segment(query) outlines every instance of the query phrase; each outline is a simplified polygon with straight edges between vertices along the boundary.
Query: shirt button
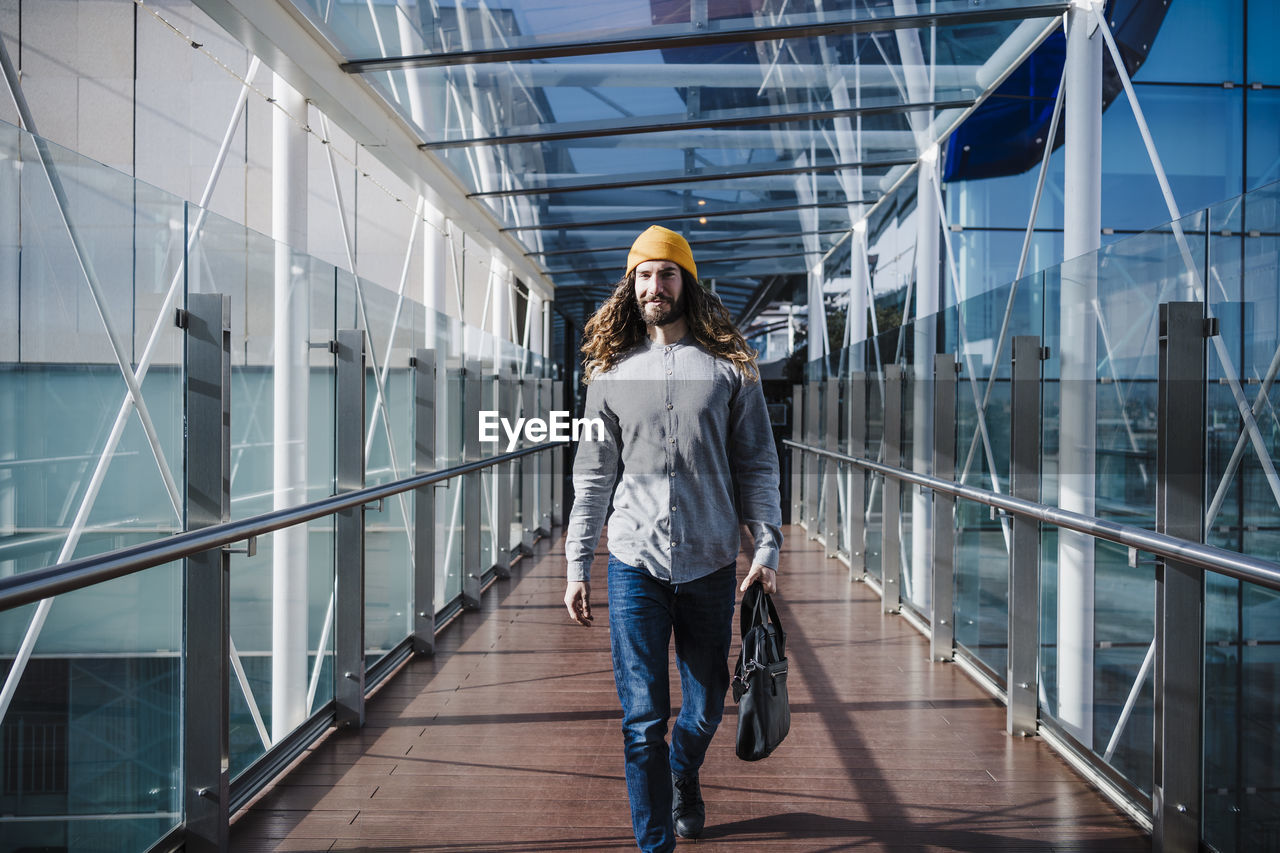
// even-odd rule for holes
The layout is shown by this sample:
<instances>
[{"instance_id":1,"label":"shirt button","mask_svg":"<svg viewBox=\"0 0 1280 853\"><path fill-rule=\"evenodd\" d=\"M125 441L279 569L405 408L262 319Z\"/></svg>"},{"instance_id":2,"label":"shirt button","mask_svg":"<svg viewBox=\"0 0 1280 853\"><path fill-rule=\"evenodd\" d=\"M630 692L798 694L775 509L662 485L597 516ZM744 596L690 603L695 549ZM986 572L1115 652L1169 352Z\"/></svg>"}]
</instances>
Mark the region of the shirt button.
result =
<instances>
[{"instance_id":1,"label":"shirt button","mask_svg":"<svg viewBox=\"0 0 1280 853\"><path fill-rule=\"evenodd\" d=\"M673 409L673 404L667 402L666 407L669 410Z\"/></svg>"},{"instance_id":2,"label":"shirt button","mask_svg":"<svg viewBox=\"0 0 1280 853\"><path fill-rule=\"evenodd\" d=\"M677 507L673 505L671 508L672 513L673 512L677 511Z\"/></svg>"},{"instance_id":3,"label":"shirt button","mask_svg":"<svg viewBox=\"0 0 1280 853\"><path fill-rule=\"evenodd\" d=\"M670 346L666 346L664 351L669 353L671 351L671 347Z\"/></svg>"},{"instance_id":4,"label":"shirt button","mask_svg":"<svg viewBox=\"0 0 1280 853\"><path fill-rule=\"evenodd\" d=\"M669 443L673 444L677 443L676 442L674 438L670 438L672 439L669 439Z\"/></svg>"},{"instance_id":5,"label":"shirt button","mask_svg":"<svg viewBox=\"0 0 1280 853\"><path fill-rule=\"evenodd\" d=\"M676 547L678 544L678 542L674 541L671 542L671 547Z\"/></svg>"},{"instance_id":6,"label":"shirt button","mask_svg":"<svg viewBox=\"0 0 1280 853\"><path fill-rule=\"evenodd\" d=\"M672 369L671 371L670 369L666 371L667 375L672 375Z\"/></svg>"},{"instance_id":7,"label":"shirt button","mask_svg":"<svg viewBox=\"0 0 1280 853\"><path fill-rule=\"evenodd\" d=\"M670 477L674 477L676 475L674 471L672 471L668 473Z\"/></svg>"}]
</instances>

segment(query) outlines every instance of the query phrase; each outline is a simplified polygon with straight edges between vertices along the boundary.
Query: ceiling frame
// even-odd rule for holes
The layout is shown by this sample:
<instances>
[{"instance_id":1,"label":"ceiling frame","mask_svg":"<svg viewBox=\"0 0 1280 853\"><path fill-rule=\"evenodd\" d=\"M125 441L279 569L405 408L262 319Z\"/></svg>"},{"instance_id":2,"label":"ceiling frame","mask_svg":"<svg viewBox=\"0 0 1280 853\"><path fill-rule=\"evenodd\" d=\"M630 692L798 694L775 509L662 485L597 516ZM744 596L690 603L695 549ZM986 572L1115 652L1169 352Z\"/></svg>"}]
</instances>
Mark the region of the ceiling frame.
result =
<instances>
[{"instance_id":1,"label":"ceiling frame","mask_svg":"<svg viewBox=\"0 0 1280 853\"><path fill-rule=\"evenodd\" d=\"M1027 6L1012 6L995 9L975 8L953 11L848 19L762 27L753 22L720 26L710 21L695 31L686 24L648 27L631 33L583 40L561 41L518 47L492 48L351 60L340 64L340 70L353 74L406 69L530 61L558 58L777 40L926 28L933 26L954 26L1036 18L1051 18L1064 14L1071 4L1067 2L1053 2Z\"/></svg>"}]
</instances>

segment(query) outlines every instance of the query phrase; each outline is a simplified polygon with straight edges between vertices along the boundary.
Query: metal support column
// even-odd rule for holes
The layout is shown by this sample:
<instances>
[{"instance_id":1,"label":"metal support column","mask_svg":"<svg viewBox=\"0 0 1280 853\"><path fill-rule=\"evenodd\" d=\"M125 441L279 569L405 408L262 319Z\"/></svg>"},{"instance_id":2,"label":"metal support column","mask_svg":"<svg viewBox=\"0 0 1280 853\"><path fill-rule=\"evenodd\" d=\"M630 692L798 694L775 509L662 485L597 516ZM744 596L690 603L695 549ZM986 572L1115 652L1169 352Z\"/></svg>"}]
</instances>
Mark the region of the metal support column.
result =
<instances>
[{"instance_id":1,"label":"metal support column","mask_svg":"<svg viewBox=\"0 0 1280 853\"><path fill-rule=\"evenodd\" d=\"M822 528L825 545L825 553L828 558L836 557L840 543L840 528L838 518L840 471L838 463L832 459L826 461L827 473L823 486L825 506ZM836 378L828 378L825 383L824 414L822 443L827 450L834 452L839 450L840 381Z\"/></svg>"},{"instance_id":2,"label":"metal support column","mask_svg":"<svg viewBox=\"0 0 1280 853\"><path fill-rule=\"evenodd\" d=\"M435 484L416 489L414 497L414 524L413 645L415 653L431 655L434 651L435 613ZM415 474L421 474L436 468L436 417L435 402L437 391L434 349L417 349L414 361L415 397Z\"/></svg>"},{"instance_id":3,"label":"metal support column","mask_svg":"<svg viewBox=\"0 0 1280 853\"><path fill-rule=\"evenodd\" d=\"M790 465L791 471L790 524L799 525L803 517L803 497L804 452L793 448L790 452ZM805 387L802 383L793 386L791 429L792 441L804 442L804 395Z\"/></svg>"},{"instance_id":4,"label":"metal support column","mask_svg":"<svg viewBox=\"0 0 1280 853\"><path fill-rule=\"evenodd\" d=\"M1156 623L1154 699L1153 851L1199 851L1202 819L1202 704L1204 571L1176 561L1161 559L1156 564ZM1201 303L1183 302L1160 305L1156 531L1195 542L1203 542L1205 447L1205 364L1206 324Z\"/></svg>"},{"instance_id":5,"label":"metal support column","mask_svg":"<svg viewBox=\"0 0 1280 853\"><path fill-rule=\"evenodd\" d=\"M561 526L564 522L564 482L565 444L558 444L551 452L551 465L550 476L552 481L551 516L551 524L556 527ZM552 392L554 401L559 404L563 404L564 398L564 381L555 379L552 383Z\"/></svg>"},{"instance_id":6,"label":"metal support column","mask_svg":"<svg viewBox=\"0 0 1280 853\"><path fill-rule=\"evenodd\" d=\"M229 850L229 753L230 555L221 547L188 558L185 565L184 758L185 849L194 852ZM220 294L192 294L188 301L186 348L187 381L186 386L188 478L186 500L188 530L196 530L230 520L230 298Z\"/></svg>"},{"instance_id":7,"label":"metal support column","mask_svg":"<svg viewBox=\"0 0 1280 853\"><path fill-rule=\"evenodd\" d=\"M930 654L933 661L951 661L954 654L954 588L955 496L935 491L933 497L932 581ZM957 361L953 353L934 355L934 418L932 474L942 480L953 480L955 475L956 435L955 406Z\"/></svg>"},{"instance_id":8,"label":"metal support column","mask_svg":"<svg viewBox=\"0 0 1280 853\"><path fill-rule=\"evenodd\" d=\"M1102 63L1103 39L1092 22L1088 2L1073 2L1067 13L1064 109L1063 256L1057 311L1061 319L1058 394L1059 424L1058 507L1085 515L1096 515L1097 354L1097 258L1089 254L1099 249L1101 238L1101 179ZM1057 647L1057 721L1080 742L1089 743L1093 737L1095 621L1095 541L1086 535L1060 529L1058 536Z\"/></svg>"},{"instance_id":9,"label":"metal support column","mask_svg":"<svg viewBox=\"0 0 1280 853\"><path fill-rule=\"evenodd\" d=\"M549 456L544 453L536 455L537 487L539 498L539 506L537 520L537 530L541 535L549 537L551 533L551 509L552 497ZM542 378L537 381L539 392L540 405L537 415L549 423L551 411L553 407L551 379Z\"/></svg>"},{"instance_id":10,"label":"metal support column","mask_svg":"<svg viewBox=\"0 0 1280 853\"><path fill-rule=\"evenodd\" d=\"M538 501L536 460L530 455L521 458L521 514L522 526L521 551L526 554L531 554L537 526ZM536 410L537 387L535 378L526 375L521 382L522 417L531 418Z\"/></svg>"},{"instance_id":11,"label":"metal support column","mask_svg":"<svg viewBox=\"0 0 1280 853\"><path fill-rule=\"evenodd\" d=\"M865 514L867 477L865 469L851 465L851 482L847 512L848 523L850 531L850 580L860 580L866 574L866 523ZM846 406L850 418L848 454L861 459L866 453L866 405L867 377L865 372L854 372L849 379Z\"/></svg>"},{"instance_id":12,"label":"metal support column","mask_svg":"<svg viewBox=\"0 0 1280 853\"><path fill-rule=\"evenodd\" d=\"M899 531L901 481L892 477L884 477L882 495L882 613L898 613L900 606L901 546ZM893 468L901 465L901 405L903 378L901 364L884 365L885 383L885 398L883 418L883 430L884 464Z\"/></svg>"},{"instance_id":13,"label":"metal support column","mask_svg":"<svg viewBox=\"0 0 1280 853\"><path fill-rule=\"evenodd\" d=\"M1017 515L1012 521L1012 545L1009 558L1008 615L1007 732L1026 736L1034 735L1037 731L1038 711L1039 593L1040 522ZM1012 361L1010 445L1011 473L1010 493L1013 497L1036 502L1040 500L1041 416L1041 386L1040 381L1042 353L1039 339L1033 336L1018 336L1013 339Z\"/></svg>"},{"instance_id":14,"label":"metal support column","mask_svg":"<svg viewBox=\"0 0 1280 853\"><path fill-rule=\"evenodd\" d=\"M462 605L464 609L478 609L480 605L481 579L484 572L481 553L483 510L481 472L475 471L463 475L463 502ZM468 360L463 372L464 462L478 461L481 457L478 426L483 384L482 364L477 360Z\"/></svg>"},{"instance_id":15,"label":"metal support column","mask_svg":"<svg viewBox=\"0 0 1280 853\"><path fill-rule=\"evenodd\" d=\"M335 514L335 674L334 695L336 706L335 722L340 726L361 727L364 721L365 673L364 507L354 507ZM337 493L343 493L363 488L365 481L364 449L365 431L365 338L363 330L339 330L337 336L336 417L335 438Z\"/></svg>"}]
</instances>

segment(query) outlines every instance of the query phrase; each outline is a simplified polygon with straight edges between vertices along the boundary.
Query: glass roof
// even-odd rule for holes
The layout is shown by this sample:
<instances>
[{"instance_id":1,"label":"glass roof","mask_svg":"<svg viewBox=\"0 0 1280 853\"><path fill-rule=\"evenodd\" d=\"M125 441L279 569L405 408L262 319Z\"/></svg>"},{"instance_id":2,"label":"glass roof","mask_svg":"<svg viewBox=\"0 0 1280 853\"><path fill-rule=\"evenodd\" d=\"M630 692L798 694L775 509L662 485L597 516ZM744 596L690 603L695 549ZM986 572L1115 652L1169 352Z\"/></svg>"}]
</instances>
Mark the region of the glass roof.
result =
<instances>
[{"instance_id":1,"label":"glass roof","mask_svg":"<svg viewBox=\"0 0 1280 853\"><path fill-rule=\"evenodd\" d=\"M733 312L777 275L802 275L831 250L925 151L985 96L1038 41L1068 4L1012 0L599 0L293 0L345 58L344 70L363 77L419 134L426 155L441 158L557 286L557 299L592 300L622 273L630 241L650 223L666 224L691 240L702 276L729 284L720 294Z\"/></svg>"}]
</instances>

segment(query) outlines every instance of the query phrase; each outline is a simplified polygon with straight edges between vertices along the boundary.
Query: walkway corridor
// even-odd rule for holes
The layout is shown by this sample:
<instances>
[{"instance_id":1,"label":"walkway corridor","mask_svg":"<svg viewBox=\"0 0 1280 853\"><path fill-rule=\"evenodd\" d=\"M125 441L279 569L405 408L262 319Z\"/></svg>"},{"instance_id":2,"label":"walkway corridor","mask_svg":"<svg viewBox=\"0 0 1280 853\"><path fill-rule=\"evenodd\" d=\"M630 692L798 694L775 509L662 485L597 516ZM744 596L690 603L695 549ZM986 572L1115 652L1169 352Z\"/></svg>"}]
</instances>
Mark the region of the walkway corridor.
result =
<instances>
[{"instance_id":1,"label":"walkway corridor","mask_svg":"<svg viewBox=\"0 0 1280 853\"><path fill-rule=\"evenodd\" d=\"M517 563L512 580L498 582L485 593L482 610L467 614L441 633L436 658L412 661L370 701L364 730L334 733L240 818L231 831L236 851L486 851L634 851L622 773L620 716L609 664L603 559L597 559L594 628L574 627L563 610L563 548L558 541L539 543L535 557ZM900 617L880 615L878 597L794 527L786 530L779 608L789 639L792 734L775 755L754 765L738 761L732 752L736 708L731 704L702 774L709 823L700 851L1150 850L1149 838L1086 786L1044 743L1005 736L1003 709L954 666L929 663L927 641Z\"/></svg>"}]
</instances>

